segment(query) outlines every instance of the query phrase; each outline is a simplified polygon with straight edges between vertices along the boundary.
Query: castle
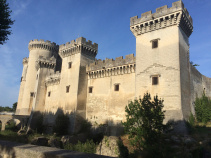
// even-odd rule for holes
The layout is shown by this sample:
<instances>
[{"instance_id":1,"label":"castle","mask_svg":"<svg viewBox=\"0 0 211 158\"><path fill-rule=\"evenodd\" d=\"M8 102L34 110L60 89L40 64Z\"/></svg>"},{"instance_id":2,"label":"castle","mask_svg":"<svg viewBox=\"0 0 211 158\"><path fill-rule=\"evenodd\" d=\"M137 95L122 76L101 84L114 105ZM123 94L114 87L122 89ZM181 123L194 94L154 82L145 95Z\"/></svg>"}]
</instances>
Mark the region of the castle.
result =
<instances>
[{"instance_id":1,"label":"castle","mask_svg":"<svg viewBox=\"0 0 211 158\"><path fill-rule=\"evenodd\" d=\"M164 110L166 110L165 122L171 119L178 120L184 120L188 119L190 112L194 113L194 101L197 96L200 97L204 91L208 97L211 97L211 79L202 75L195 67L190 64L189 57L189 37L193 30L193 24L192 19L182 1L173 2L172 7L164 6L157 8L155 14L150 11L142 14L140 18L137 16L130 18L130 29L136 39L136 57L132 54L128 55L124 58L122 56L115 59L96 60L96 56L98 51L98 44L92 42L81 37L59 46L49 41L39 40L34 40L30 41L28 47L30 52L29 57L23 59L23 71L21 79L20 89L16 114L19 115L29 115L33 112L50 113L55 114L58 109L62 109L65 113L74 113L92 123L103 124L109 120L111 126L125 120L125 107L129 101L143 97L144 93L148 92L153 96L157 95L164 100ZM47 122L53 124L53 118L46 118ZM76 115L71 116L72 122L76 119Z\"/></svg>"}]
</instances>

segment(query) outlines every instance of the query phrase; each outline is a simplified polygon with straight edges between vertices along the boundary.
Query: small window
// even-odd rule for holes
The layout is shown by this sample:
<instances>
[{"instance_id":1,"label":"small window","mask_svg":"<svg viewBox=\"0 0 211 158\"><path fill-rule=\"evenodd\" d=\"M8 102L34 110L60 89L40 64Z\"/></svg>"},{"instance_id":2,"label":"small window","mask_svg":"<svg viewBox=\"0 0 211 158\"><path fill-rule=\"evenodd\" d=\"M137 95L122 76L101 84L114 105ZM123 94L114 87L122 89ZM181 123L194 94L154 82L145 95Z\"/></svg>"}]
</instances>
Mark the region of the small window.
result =
<instances>
[{"instance_id":1,"label":"small window","mask_svg":"<svg viewBox=\"0 0 211 158\"><path fill-rule=\"evenodd\" d=\"M154 76L153 78L152 76L152 85L158 85L158 76Z\"/></svg>"},{"instance_id":2,"label":"small window","mask_svg":"<svg viewBox=\"0 0 211 158\"><path fill-rule=\"evenodd\" d=\"M68 68L69 70L72 66L72 62L68 62Z\"/></svg>"},{"instance_id":3,"label":"small window","mask_svg":"<svg viewBox=\"0 0 211 158\"><path fill-rule=\"evenodd\" d=\"M154 40L152 40L152 48L157 48L158 46L158 39Z\"/></svg>"},{"instance_id":4,"label":"small window","mask_svg":"<svg viewBox=\"0 0 211 158\"><path fill-rule=\"evenodd\" d=\"M89 87L89 93L92 93L93 91L93 87Z\"/></svg>"},{"instance_id":5,"label":"small window","mask_svg":"<svg viewBox=\"0 0 211 158\"><path fill-rule=\"evenodd\" d=\"M66 93L69 93L70 86L66 86Z\"/></svg>"},{"instance_id":6,"label":"small window","mask_svg":"<svg viewBox=\"0 0 211 158\"><path fill-rule=\"evenodd\" d=\"M33 97L34 96L34 92L31 92L30 95L30 97Z\"/></svg>"},{"instance_id":7,"label":"small window","mask_svg":"<svg viewBox=\"0 0 211 158\"><path fill-rule=\"evenodd\" d=\"M114 87L114 91L119 91L119 84L115 84Z\"/></svg>"},{"instance_id":8,"label":"small window","mask_svg":"<svg viewBox=\"0 0 211 158\"><path fill-rule=\"evenodd\" d=\"M51 94L51 93L49 90L48 95L49 98Z\"/></svg>"},{"instance_id":9,"label":"small window","mask_svg":"<svg viewBox=\"0 0 211 158\"><path fill-rule=\"evenodd\" d=\"M22 76L21 79L21 83L23 79L23 78Z\"/></svg>"}]
</instances>

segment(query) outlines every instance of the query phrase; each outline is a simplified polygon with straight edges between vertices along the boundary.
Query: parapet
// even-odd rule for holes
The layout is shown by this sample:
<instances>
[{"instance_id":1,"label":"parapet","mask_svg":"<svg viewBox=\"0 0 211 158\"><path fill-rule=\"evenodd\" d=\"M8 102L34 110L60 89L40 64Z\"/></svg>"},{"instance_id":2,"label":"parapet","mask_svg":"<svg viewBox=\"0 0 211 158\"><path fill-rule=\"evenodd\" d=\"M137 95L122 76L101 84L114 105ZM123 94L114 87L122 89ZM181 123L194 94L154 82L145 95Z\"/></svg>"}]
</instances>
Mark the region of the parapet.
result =
<instances>
[{"instance_id":1,"label":"parapet","mask_svg":"<svg viewBox=\"0 0 211 158\"><path fill-rule=\"evenodd\" d=\"M61 74L59 71L54 72L56 73L50 74L50 75L46 77L45 82L46 86L57 84L61 83L60 82Z\"/></svg>"},{"instance_id":2,"label":"parapet","mask_svg":"<svg viewBox=\"0 0 211 158\"><path fill-rule=\"evenodd\" d=\"M189 13L185 7L184 9L184 5L182 1L179 1L172 3L172 7L168 8L168 6L167 5L157 8L155 13L152 13L152 11L147 11L149 12L142 13L140 18L138 18L138 16L131 17L130 20L131 31L136 35L141 34L161 28L177 24L178 26L182 23L186 23L186 25L188 25L183 28L188 27L189 30L190 28L190 32L187 33L188 37L189 37L192 32L193 26L192 28L193 22L191 16L190 17ZM181 23L181 18L184 21L182 22ZM157 27L156 24L159 24Z\"/></svg>"},{"instance_id":3,"label":"parapet","mask_svg":"<svg viewBox=\"0 0 211 158\"><path fill-rule=\"evenodd\" d=\"M72 42L68 42L65 44L63 44L59 46L59 53L61 57L62 55L62 57L74 54L80 51L81 50L85 50L80 52L85 53L86 53L95 57L97 55L98 49L98 44L94 43L92 45L92 41L88 40L87 42L86 39L87 38L81 37L80 37L75 40L70 41Z\"/></svg>"},{"instance_id":4,"label":"parapet","mask_svg":"<svg viewBox=\"0 0 211 158\"><path fill-rule=\"evenodd\" d=\"M40 68L45 68L43 67L48 68L55 69L56 63L56 58L53 56L49 59L44 58L43 56L39 56L39 57L36 62L36 69L38 70Z\"/></svg>"},{"instance_id":5,"label":"parapet","mask_svg":"<svg viewBox=\"0 0 211 158\"><path fill-rule=\"evenodd\" d=\"M90 64L86 66L86 70L87 72L90 71L102 70L115 67L126 66L131 64L131 65L135 64L136 60L136 57L134 57L134 54L130 54L125 56L125 59L123 59L123 56L117 57L115 60L111 59L107 59L106 57L106 59L102 61L101 59L97 60L93 63Z\"/></svg>"},{"instance_id":6,"label":"parapet","mask_svg":"<svg viewBox=\"0 0 211 158\"><path fill-rule=\"evenodd\" d=\"M28 58L26 57L24 58L23 59L23 63L22 61L23 65L28 64Z\"/></svg>"},{"instance_id":7,"label":"parapet","mask_svg":"<svg viewBox=\"0 0 211 158\"><path fill-rule=\"evenodd\" d=\"M35 39L33 41L32 39L29 43L28 48L30 52L32 49L44 49L55 52L56 50L58 53L59 47L56 43L46 40L47 41L45 41L41 39L42 40Z\"/></svg>"}]
</instances>

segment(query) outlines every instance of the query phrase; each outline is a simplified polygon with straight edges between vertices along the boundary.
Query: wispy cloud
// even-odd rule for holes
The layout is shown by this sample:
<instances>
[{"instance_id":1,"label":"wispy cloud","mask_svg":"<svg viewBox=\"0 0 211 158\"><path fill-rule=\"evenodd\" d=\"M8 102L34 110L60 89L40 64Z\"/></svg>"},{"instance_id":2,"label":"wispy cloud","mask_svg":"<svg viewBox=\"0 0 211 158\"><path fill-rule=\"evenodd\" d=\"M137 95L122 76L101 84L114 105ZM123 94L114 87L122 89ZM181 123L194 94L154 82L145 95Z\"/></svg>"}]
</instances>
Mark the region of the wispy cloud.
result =
<instances>
[{"instance_id":1,"label":"wispy cloud","mask_svg":"<svg viewBox=\"0 0 211 158\"><path fill-rule=\"evenodd\" d=\"M9 1L11 9L12 9L12 16L11 14L12 18L14 18L20 14L24 12L24 11L31 2L33 0L13 0Z\"/></svg>"}]
</instances>

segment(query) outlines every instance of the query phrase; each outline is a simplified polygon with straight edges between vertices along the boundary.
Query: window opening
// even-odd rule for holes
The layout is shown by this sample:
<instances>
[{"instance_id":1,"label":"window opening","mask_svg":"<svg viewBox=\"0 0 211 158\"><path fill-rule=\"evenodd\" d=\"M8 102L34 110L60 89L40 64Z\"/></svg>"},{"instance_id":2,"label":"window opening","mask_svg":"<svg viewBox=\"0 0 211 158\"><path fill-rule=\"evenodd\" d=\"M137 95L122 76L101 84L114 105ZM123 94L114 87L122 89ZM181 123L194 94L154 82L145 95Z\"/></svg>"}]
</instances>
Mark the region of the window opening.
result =
<instances>
[{"instance_id":1,"label":"window opening","mask_svg":"<svg viewBox=\"0 0 211 158\"><path fill-rule=\"evenodd\" d=\"M68 62L68 68L69 70L72 66L72 62Z\"/></svg>"},{"instance_id":2,"label":"window opening","mask_svg":"<svg viewBox=\"0 0 211 158\"><path fill-rule=\"evenodd\" d=\"M51 93L49 90L48 95L49 98L51 94Z\"/></svg>"},{"instance_id":3,"label":"window opening","mask_svg":"<svg viewBox=\"0 0 211 158\"><path fill-rule=\"evenodd\" d=\"M69 93L70 86L66 86L66 93Z\"/></svg>"},{"instance_id":4,"label":"window opening","mask_svg":"<svg viewBox=\"0 0 211 158\"><path fill-rule=\"evenodd\" d=\"M157 40L153 40L152 43L152 48L157 48L158 46L158 40L156 39Z\"/></svg>"},{"instance_id":5,"label":"window opening","mask_svg":"<svg viewBox=\"0 0 211 158\"><path fill-rule=\"evenodd\" d=\"M30 97L33 97L34 96L34 92L30 92Z\"/></svg>"},{"instance_id":6,"label":"window opening","mask_svg":"<svg viewBox=\"0 0 211 158\"><path fill-rule=\"evenodd\" d=\"M89 93L92 93L93 91L93 87L89 87Z\"/></svg>"},{"instance_id":7,"label":"window opening","mask_svg":"<svg viewBox=\"0 0 211 158\"><path fill-rule=\"evenodd\" d=\"M158 76L154 76L153 78L152 76L152 85L158 85Z\"/></svg>"},{"instance_id":8,"label":"window opening","mask_svg":"<svg viewBox=\"0 0 211 158\"><path fill-rule=\"evenodd\" d=\"M114 87L114 91L119 91L119 84L115 84Z\"/></svg>"}]
</instances>

